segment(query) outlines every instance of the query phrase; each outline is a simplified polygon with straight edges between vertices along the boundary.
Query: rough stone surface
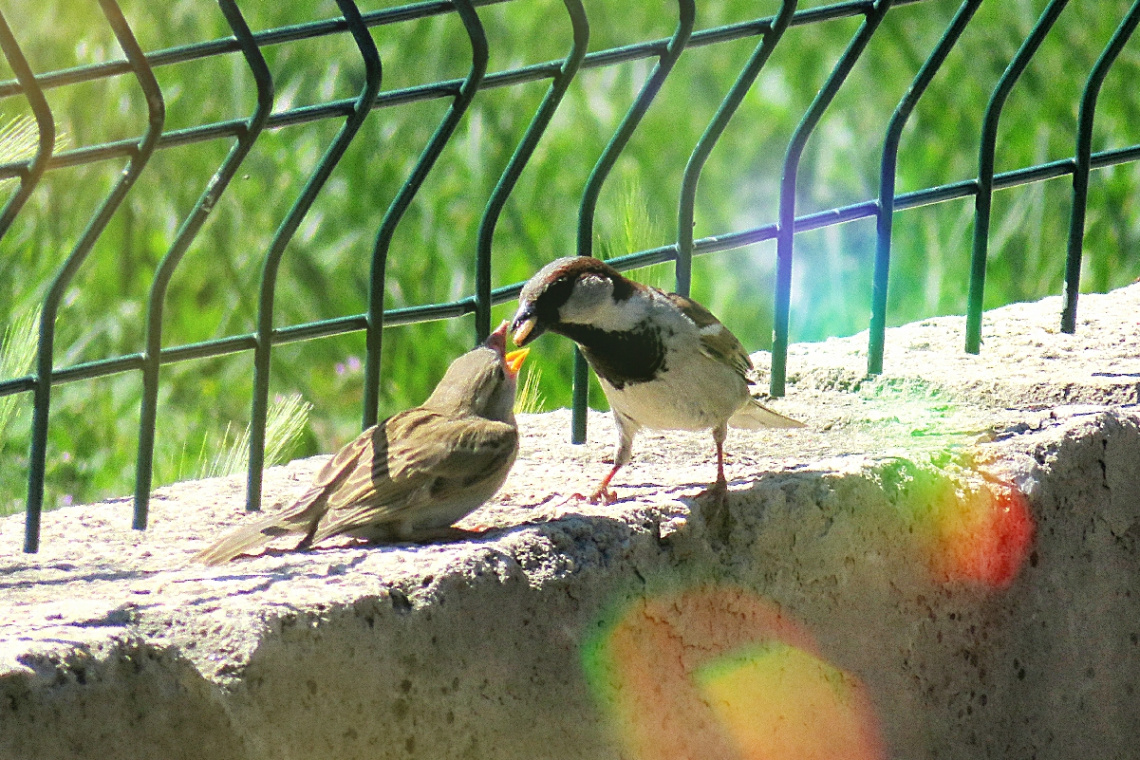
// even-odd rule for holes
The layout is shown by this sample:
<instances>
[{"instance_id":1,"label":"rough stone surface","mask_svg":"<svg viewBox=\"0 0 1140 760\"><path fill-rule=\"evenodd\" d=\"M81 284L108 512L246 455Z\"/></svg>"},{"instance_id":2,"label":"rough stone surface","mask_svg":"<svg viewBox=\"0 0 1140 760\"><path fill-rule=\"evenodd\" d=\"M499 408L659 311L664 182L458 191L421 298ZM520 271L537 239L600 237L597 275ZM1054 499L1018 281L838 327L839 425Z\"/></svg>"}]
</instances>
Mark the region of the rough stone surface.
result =
<instances>
[{"instance_id":1,"label":"rough stone surface","mask_svg":"<svg viewBox=\"0 0 1140 760\"><path fill-rule=\"evenodd\" d=\"M773 699L812 741L850 720L850 744L868 748L861 756L964 758L1134 757L1140 660L1139 516L1140 510L1140 286L1083 298L1077 335L1058 333L1059 298L988 312L981 356L962 354L963 318L938 318L890 330L885 374L866 379L866 335L792 347L788 395L775 406L810 423L807 430L729 433L729 514L716 517L698 493L715 473L710 435L643 433L617 482L619 502L596 507L572 499L604 474L613 430L606 415L592 415L588 446L568 445L566 411L521 418L524 452L501 494L464 524L491 528L484 538L447 545L364 547L340 541L304 554L272 552L215 569L192 565L191 555L244 518L240 478L183 483L155 493L147 532L131 531L128 499L46 513L40 554L21 554L22 516L0 519L0 758L514 758L694 757L749 757L774 739L755 730ZM304 488L322 457L267 471L266 509ZM774 693L762 667L787 650L806 654L779 672L801 687ZM822 677L831 686L826 706L805 701ZM816 670L788 670L807 659Z\"/></svg>"}]
</instances>

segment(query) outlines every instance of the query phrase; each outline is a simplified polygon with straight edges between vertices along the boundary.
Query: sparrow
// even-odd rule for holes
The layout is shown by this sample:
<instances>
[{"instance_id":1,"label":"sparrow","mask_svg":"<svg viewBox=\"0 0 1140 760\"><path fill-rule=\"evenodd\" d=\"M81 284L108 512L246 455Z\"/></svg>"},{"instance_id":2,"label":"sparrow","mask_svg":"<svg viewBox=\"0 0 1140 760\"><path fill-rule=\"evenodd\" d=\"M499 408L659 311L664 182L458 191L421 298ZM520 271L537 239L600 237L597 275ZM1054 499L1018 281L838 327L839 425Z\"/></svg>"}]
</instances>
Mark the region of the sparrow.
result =
<instances>
[{"instance_id":1,"label":"sparrow","mask_svg":"<svg viewBox=\"0 0 1140 760\"><path fill-rule=\"evenodd\" d=\"M724 470L724 444L728 426L751 428L800 428L803 423L775 412L752 397L748 389L754 366L739 340L707 309L689 298L632 281L606 263L592 256L558 258L543 268L524 285L519 297L519 307L511 323L513 341L522 348L547 331L567 336L577 344L598 378L614 415L617 437L613 466L589 500L610 503L617 497L608 486L617 472L631 460L633 439L640 429L712 431L717 453L717 480L706 492L723 505L728 490Z\"/></svg>"},{"instance_id":2,"label":"sparrow","mask_svg":"<svg viewBox=\"0 0 1140 760\"><path fill-rule=\"evenodd\" d=\"M367 429L343 448L321 469L310 488L287 509L238 529L195 556L195 561L219 565L288 533L303 534L295 550L304 550L329 537L346 534L374 541L422 541L471 536L469 532L449 527L491 498L504 483L518 452L518 434L513 410L517 376L529 348L505 353L507 322L503 323L482 345L454 360L425 403L398 413Z\"/></svg>"}]
</instances>

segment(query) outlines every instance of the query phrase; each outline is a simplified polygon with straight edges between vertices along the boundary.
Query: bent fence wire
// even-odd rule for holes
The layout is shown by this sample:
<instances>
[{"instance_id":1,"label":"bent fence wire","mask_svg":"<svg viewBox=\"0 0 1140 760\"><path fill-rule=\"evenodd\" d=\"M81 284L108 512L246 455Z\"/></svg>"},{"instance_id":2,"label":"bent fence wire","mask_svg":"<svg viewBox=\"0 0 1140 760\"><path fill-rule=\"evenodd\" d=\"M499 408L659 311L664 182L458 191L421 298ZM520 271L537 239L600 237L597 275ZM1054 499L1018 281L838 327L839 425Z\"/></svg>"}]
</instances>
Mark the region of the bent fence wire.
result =
<instances>
[{"instance_id":1,"label":"bent fence wire","mask_svg":"<svg viewBox=\"0 0 1140 760\"><path fill-rule=\"evenodd\" d=\"M785 387L796 234L873 216L877 222L867 372L882 372L893 220L897 211L973 196L975 209L965 351L979 352L992 196L996 190L1071 175L1073 184L1061 330L1074 332L1090 170L1140 159L1140 145L1093 153L1092 132L1100 86L1140 21L1140 0L1129 8L1084 82L1073 157L995 173L996 136L1005 101L1068 2L1051 0L1011 59L990 98L983 120L976 177L895 195L896 167L900 138L911 114L983 1L964 0L892 114L882 145L878 198L800 216L796 214L797 175L804 147L887 14L900 6L923 4L929 0L851 0L799 10L796 0L782 0L774 16L697 30L695 0L677 0L677 26L670 37L588 52L590 20L580 0L563 0L570 31L564 58L488 73L488 41L477 8L522 0L435 0L364 13L350 0L335 0L341 17L252 32L235 0L217 0L233 35L150 52L144 52L115 0L98 1L123 57L97 64L35 73L19 42L19 27L0 13L0 46L15 78L0 83L0 100L21 99L38 127L38 144L27 158L0 165L0 180L19 180L0 213L1 239L47 172L117 158L128 162L48 286L42 304L33 373L0 380L0 396L31 393L33 410L27 486L25 552L37 552L53 387L120 373L141 373L142 384L133 527L145 529L151 486L162 365L252 351L254 372L246 509L259 509L272 351L280 344L360 331L366 336L362 421L371 425L378 417L382 327L473 315L477 339L490 333L491 306L515 299L522 283L492 288L492 242L501 212L576 76L582 71L646 59L654 65L595 165L581 196L577 228L578 253L592 253L594 216L602 185L685 50L737 40L756 39L756 47L691 153L681 181L677 236L673 243L611 259L623 271L665 261L675 265L677 291L689 293L693 257L775 240L776 247L775 310L770 393L781 397ZM450 102L444 116L383 217L371 248L366 312L282 327L274 323L274 297L282 255L369 113L431 99ZM254 146L267 130L329 119L341 126L274 235L263 259L255 332L178 345L163 345L163 310L169 284L183 256ZM233 144L178 230L150 285L142 351L57 367L53 343L59 305L74 276L156 151L210 141ZM546 92L487 202L478 226L474 292L450 301L384 309L386 274L393 233L474 99L484 90L548 81ZM708 155L789 28L861 16L861 22L788 141L780 184L778 222L694 239L693 217L697 186ZM165 130L165 99L154 69L176 63L239 53L256 83L257 108L246 118ZM383 67L371 30L449 13L458 16L470 44L470 69L465 77L396 90L382 91ZM45 90L122 76L133 76L145 99L149 120L142 135L57 152L55 118ZM364 67L363 84L355 97L274 111L275 84L262 50L303 40L348 35ZM579 355L576 362L572 438L585 440L586 368Z\"/></svg>"}]
</instances>

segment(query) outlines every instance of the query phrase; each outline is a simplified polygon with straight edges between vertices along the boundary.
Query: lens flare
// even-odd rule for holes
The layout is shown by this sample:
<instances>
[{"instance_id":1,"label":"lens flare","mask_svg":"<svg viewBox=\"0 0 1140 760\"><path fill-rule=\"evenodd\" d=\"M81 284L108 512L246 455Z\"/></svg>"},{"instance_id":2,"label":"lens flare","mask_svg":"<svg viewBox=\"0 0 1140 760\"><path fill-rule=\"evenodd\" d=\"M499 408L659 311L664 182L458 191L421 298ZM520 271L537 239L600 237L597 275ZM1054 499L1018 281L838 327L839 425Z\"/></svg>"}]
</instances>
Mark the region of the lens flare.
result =
<instances>
[{"instance_id":1,"label":"lens flare","mask_svg":"<svg viewBox=\"0 0 1140 760\"><path fill-rule=\"evenodd\" d=\"M936 574L948 580L976 581L997 588L1005 588L1010 585L1024 564L1034 531L1034 525L1024 497L1011 487L997 486L971 491L967 497L961 500L953 513L940 517L933 568Z\"/></svg>"},{"instance_id":2,"label":"lens flare","mask_svg":"<svg viewBox=\"0 0 1140 760\"><path fill-rule=\"evenodd\" d=\"M1017 576L1028 557L1035 530L1035 525L1025 496L1012 485L982 473L971 464L957 470L943 466L928 470L908 464L894 467L891 477L906 496L897 502L902 506L903 518L928 558L929 569L936 581L982 584L997 589L1007 588Z\"/></svg>"},{"instance_id":3,"label":"lens flare","mask_svg":"<svg viewBox=\"0 0 1140 760\"><path fill-rule=\"evenodd\" d=\"M583 653L587 676L625 751L636 760L680 760L698 757L779 760L807 758L884 758L871 704L858 680L823 660L809 632L782 612L778 605L740 588L703 586L678 593L638 599L588 642Z\"/></svg>"},{"instance_id":4,"label":"lens flare","mask_svg":"<svg viewBox=\"0 0 1140 760\"><path fill-rule=\"evenodd\" d=\"M860 685L854 678L810 653L783 643L758 645L715 660L694 674L697 685L732 737L742 758L817 760L842 757L851 760L872 760L883 756L878 740L868 729L869 704Z\"/></svg>"}]
</instances>

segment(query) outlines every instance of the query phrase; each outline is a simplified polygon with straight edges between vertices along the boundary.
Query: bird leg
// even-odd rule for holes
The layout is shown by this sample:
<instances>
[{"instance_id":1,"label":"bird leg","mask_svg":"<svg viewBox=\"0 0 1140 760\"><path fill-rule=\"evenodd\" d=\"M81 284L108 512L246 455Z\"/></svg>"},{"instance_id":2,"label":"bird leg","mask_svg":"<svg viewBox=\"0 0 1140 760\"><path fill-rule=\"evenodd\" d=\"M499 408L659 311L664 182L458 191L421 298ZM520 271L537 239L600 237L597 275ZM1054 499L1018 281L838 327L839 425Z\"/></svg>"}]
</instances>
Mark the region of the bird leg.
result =
<instances>
[{"instance_id":1,"label":"bird leg","mask_svg":"<svg viewBox=\"0 0 1140 760\"><path fill-rule=\"evenodd\" d=\"M697 495L697 498L706 497L712 497L715 501L717 505L723 507L726 502L728 490L723 461L723 440L716 440L717 456L717 477L715 482L706 489Z\"/></svg>"},{"instance_id":2,"label":"bird leg","mask_svg":"<svg viewBox=\"0 0 1140 760\"><path fill-rule=\"evenodd\" d=\"M711 497L711 504L705 519L705 523L711 534L718 537L723 541L727 541L731 532L727 499L728 490L726 478L724 472L724 461L723 446L727 431L727 425L723 425L713 429L713 434L717 450L717 478L714 484L700 494L696 498Z\"/></svg>"},{"instance_id":3,"label":"bird leg","mask_svg":"<svg viewBox=\"0 0 1140 760\"><path fill-rule=\"evenodd\" d=\"M312 520L305 534L292 551L296 552L308 551L311 547L319 525L320 519L320 514Z\"/></svg>"}]
</instances>

